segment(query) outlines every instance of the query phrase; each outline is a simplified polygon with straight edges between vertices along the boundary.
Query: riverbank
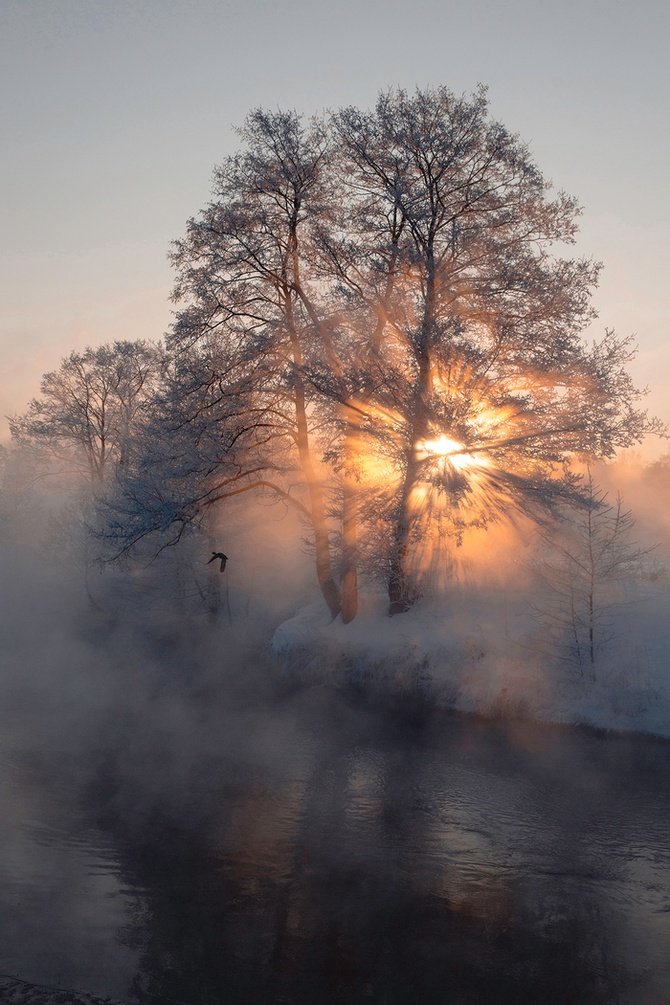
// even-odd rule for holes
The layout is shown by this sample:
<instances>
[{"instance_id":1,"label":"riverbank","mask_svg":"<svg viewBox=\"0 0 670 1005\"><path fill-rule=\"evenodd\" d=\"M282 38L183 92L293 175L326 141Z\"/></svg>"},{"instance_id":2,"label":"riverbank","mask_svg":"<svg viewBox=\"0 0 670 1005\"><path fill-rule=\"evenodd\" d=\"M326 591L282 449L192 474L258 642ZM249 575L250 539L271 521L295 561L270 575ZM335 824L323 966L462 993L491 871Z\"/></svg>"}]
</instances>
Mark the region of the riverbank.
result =
<instances>
[{"instance_id":1,"label":"riverbank","mask_svg":"<svg viewBox=\"0 0 670 1005\"><path fill-rule=\"evenodd\" d=\"M0 1001L5 1005L127 1005L129 1003L107 997L99 997L82 991L54 988L41 985L35 985L17 978L0 976Z\"/></svg>"},{"instance_id":2,"label":"riverbank","mask_svg":"<svg viewBox=\"0 0 670 1005\"><path fill-rule=\"evenodd\" d=\"M543 625L538 625L528 607L511 593L455 591L448 605L423 603L406 613L389 619L383 596L372 597L354 621L346 626L338 619L332 622L322 603L306 606L275 630L270 647L284 672L306 682L359 686L368 692L418 698L433 706L498 719L529 719L558 724L656 735L670 739L670 638L658 631L667 597L652 597L635 608L634 624L620 618L618 630L593 664L563 658L549 647Z\"/></svg>"}]
</instances>

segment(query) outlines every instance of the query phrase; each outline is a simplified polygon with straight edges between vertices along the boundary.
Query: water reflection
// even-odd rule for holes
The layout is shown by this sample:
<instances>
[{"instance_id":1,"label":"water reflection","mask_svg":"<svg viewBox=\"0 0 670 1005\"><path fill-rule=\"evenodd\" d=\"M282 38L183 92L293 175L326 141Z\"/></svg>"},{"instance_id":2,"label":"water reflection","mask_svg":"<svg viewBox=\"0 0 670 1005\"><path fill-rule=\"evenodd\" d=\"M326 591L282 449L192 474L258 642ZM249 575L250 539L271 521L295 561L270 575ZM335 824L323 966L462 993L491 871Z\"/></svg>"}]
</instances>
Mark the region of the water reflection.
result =
<instances>
[{"instance_id":1,"label":"water reflection","mask_svg":"<svg viewBox=\"0 0 670 1005\"><path fill-rule=\"evenodd\" d=\"M283 720L282 740L268 759L239 751L190 757L186 778L156 801L136 778L136 793L108 767L87 787L84 805L60 793L58 832L52 815L22 826L34 849L80 849L74 859L96 876L96 921L125 960L110 960L107 990L118 994L118 975L131 959L134 976L125 996L144 1005L225 1003L431 1003L646 1005L667 1001L670 969L670 746L650 740L604 737L518 723L507 728L447 714L407 718L392 709L365 708L356 697L315 688L294 696L289 707L272 709L272 721ZM44 890L45 877L23 860L12 867L23 897ZM76 946L52 950L76 959ZM11 852L11 840L3 835L3 857ZM135 808L141 803L145 810L139 827ZM256 740L265 727L255 720ZM71 816L63 832L63 809Z\"/></svg>"}]
</instances>

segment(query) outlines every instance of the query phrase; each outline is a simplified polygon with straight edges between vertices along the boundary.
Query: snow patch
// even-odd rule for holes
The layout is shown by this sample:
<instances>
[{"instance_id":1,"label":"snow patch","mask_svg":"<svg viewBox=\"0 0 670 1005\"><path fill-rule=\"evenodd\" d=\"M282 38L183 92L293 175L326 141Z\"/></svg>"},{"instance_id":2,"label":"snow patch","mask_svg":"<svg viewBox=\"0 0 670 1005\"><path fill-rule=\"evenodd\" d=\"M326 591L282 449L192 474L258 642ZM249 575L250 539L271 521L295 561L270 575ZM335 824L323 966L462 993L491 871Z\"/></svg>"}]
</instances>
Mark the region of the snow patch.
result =
<instances>
[{"instance_id":1,"label":"snow patch","mask_svg":"<svg viewBox=\"0 0 670 1005\"><path fill-rule=\"evenodd\" d=\"M383 595L373 596L353 622L345 626L339 618L332 621L324 604L316 603L302 609L276 629L270 648L285 670L303 680L336 685L357 684L374 693L420 694L434 705L499 718L530 718L542 721L646 732L670 737L670 704L668 692L670 637L649 643L668 595L636 609L630 624L621 624L617 644L596 667L596 680L591 680L591 667L579 667L551 659L535 645L535 627L524 598L502 590L477 591L459 590L445 602L422 602L405 614L388 617Z\"/></svg>"}]
</instances>

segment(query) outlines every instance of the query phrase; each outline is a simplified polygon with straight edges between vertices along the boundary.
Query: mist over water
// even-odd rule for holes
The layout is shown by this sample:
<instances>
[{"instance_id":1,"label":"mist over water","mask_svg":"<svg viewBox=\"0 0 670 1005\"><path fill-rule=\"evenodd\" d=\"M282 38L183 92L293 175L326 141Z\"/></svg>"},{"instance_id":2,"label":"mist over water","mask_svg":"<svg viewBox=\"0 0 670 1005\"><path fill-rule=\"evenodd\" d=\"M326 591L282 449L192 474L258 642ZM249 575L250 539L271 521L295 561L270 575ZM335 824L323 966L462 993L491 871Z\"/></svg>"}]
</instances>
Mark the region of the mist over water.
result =
<instances>
[{"instance_id":1,"label":"mist over water","mask_svg":"<svg viewBox=\"0 0 670 1005\"><path fill-rule=\"evenodd\" d=\"M64 737L46 709L23 709L4 736L5 792L2 905L5 971L39 983L82 988L141 1002L279 1001L388 1002L660 1002L667 983L670 936L670 748L658 741L592 735L525 724L504 726L432 711L419 703L371 705L363 692L282 686L247 667L245 681L231 683L220 702L210 694L150 697L130 711L117 706L97 715L79 735Z\"/></svg>"},{"instance_id":2,"label":"mist over water","mask_svg":"<svg viewBox=\"0 0 670 1005\"><path fill-rule=\"evenodd\" d=\"M2 545L1 597L3 666L0 681L0 930L0 971L37 984L73 988L144 1004L221 1002L548 1003L645 1005L667 1001L670 969L670 744L650 737L605 734L510 720L497 722L437 709L420 687L385 693L362 678L308 681L269 654L273 628L310 597L309 563L295 546L294 529L265 515L250 531L220 527L215 543L232 558L225 577L205 566L211 543L201 538L190 545L195 576L185 576L173 552L149 566L86 571L80 555L53 557L20 533Z\"/></svg>"}]
</instances>

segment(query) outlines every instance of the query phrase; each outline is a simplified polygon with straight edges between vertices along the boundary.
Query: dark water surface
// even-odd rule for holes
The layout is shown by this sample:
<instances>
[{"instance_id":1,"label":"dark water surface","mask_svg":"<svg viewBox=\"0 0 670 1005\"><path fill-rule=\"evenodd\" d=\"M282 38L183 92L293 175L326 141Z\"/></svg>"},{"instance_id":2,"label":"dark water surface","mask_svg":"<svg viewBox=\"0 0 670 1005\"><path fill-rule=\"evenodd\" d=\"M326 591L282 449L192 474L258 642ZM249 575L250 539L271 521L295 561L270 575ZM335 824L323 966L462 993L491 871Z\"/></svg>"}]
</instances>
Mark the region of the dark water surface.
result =
<instances>
[{"instance_id":1,"label":"dark water surface","mask_svg":"<svg viewBox=\"0 0 670 1005\"><path fill-rule=\"evenodd\" d=\"M2 715L0 802L0 971L37 983L81 989L144 1003L385 1003L657 1005L670 1002L670 744L639 737L606 736L520 723L495 724L400 703L382 708L368 697L316 687L269 694L250 711L240 696L225 708L191 694L188 715L180 718L177 700L142 716L101 719L73 741L47 724L48 715L25 706Z\"/></svg>"}]
</instances>

